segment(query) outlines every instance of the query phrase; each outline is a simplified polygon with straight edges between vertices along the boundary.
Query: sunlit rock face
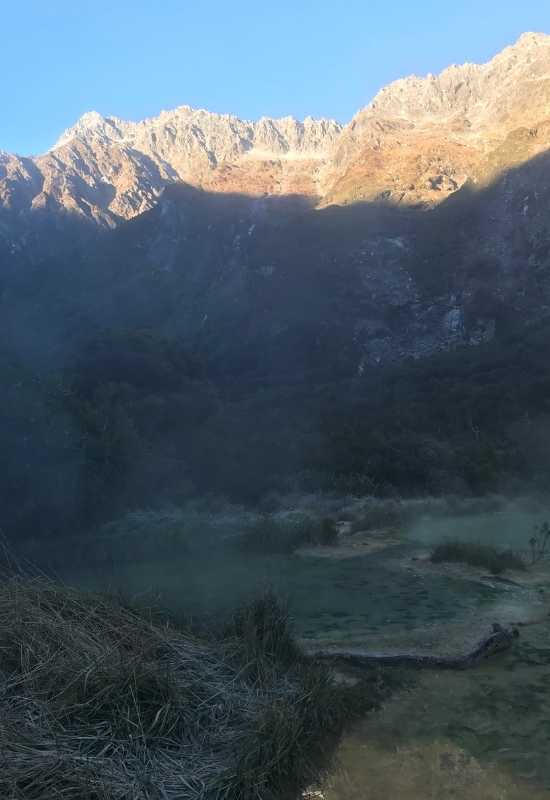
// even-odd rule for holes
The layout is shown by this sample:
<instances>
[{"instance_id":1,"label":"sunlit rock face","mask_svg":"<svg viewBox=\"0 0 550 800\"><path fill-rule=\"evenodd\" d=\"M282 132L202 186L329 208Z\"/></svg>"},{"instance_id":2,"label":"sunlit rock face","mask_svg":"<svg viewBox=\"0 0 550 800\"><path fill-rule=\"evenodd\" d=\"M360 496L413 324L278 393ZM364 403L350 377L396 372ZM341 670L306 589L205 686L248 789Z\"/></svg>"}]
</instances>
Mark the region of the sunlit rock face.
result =
<instances>
[{"instance_id":1,"label":"sunlit rock face","mask_svg":"<svg viewBox=\"0 0 550 800\"><path fill-rule=\"evenodd\" d=\"M112 226L153 208L166 185L182 182L214 192L235 193L260 197L267 195L299 197L311 204L320 200L319 173L342 128L336 121L307 118L302 123L290 117L278 119L263 118L256 122L247 122L230 115L220 115L183 106L154 118L135 123L90 112L64 133L48 153L28 160L38 176L32 191L26 194L27 207L34 209L56 209L70 211L103 225ZM0 202L10 193L18 159L6 156L4 160L11 159L10 176L0 175ZM26 179L21 168L21 183Z\"/></svg>"},{"instance_id":2,"label":"sunlit rock face","mask_svg":"<svg viewBox=\"0 0 550 800\"><path fill-rule=\"evenodd\" d=\"M0 153L0 205L21 209L66 210L105 226L113 226L153 207L167 184L182 182L213 192L300 198L308 205L344 204L361 200L433 207L467 184L485 185L505 170L545 151L550 143L550 36L528 33L485 65L452 66L436 76L405 78L387 86L344 127L334 120L306 118L302 123L290 117L249 122L228 114L216 114L183 106L137 123L89 112L63 134L53 148L42 156L24 159Z\"/></svg>"},{"instance_id":3,"label":"sunlit rock face","mask_svg":"<svg viewBox=\"0 0 550 800\"><path fill-rule=\"evenodd\" d=\"M10 210L16 210L28 208L32 203L34 197L40 192L42 185L42 176L32 159L22 158L0 151L0 207Z\"/></svg>"},{"instance_id":4,"label":"sunlit rock face","mask_svg":"<svg viewBox=\"0 0 550 800\"><path fill-rule=\"evenodd\" d=\"M325 176L324 202L345 202L379 199L401 204L435 205L467 183L486 184L505 170L546 150L550 144L548 121L550 117L550 35L527 33L485 65L453 65L437 76L409 77L395 82L383 89L367 107L360 111L343 131L336 145Z\"/></svg>"}]
</instances>

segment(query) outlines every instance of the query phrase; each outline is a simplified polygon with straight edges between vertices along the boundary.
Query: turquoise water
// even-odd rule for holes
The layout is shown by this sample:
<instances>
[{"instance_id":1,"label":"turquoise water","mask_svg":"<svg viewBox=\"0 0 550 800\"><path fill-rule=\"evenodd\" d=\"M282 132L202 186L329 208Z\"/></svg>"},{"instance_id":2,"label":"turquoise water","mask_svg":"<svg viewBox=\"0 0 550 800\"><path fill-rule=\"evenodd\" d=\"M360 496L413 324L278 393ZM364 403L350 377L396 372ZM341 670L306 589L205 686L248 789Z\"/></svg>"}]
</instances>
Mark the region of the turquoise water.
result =
<instances>
[{"instance_id":1,"label":"turquoise water","mask_svg":"<svg viewBox=\"0 0 550 800\"><path fill-rule=\"evenodd\" d=\"M411 540L430 547L439 542L452 539L480 543L497 547L519 550L528 550L528 542L538 525L550 518L549 512L531 512L523 510L508 509L498 512L491 512L467 516L432 517L426 516L420 518L407 530L407 537Z\"/></svg>"},{"instance_id":2,"label":"turquoise water","mask_svg":"<svg viewBox=\"0 0 550 800\"><path fill-rule=\"evenodd\" d=\"M272 588L287 600L299 636L339 640L373 633L380 630L409 629L439 621L454 619L485 605L498 596L498 590L480 585L470 584L466 593L463 582L433 575L421 576L402 567L400 561L414 550L409 544L361 557L338 559L295 556L240 556L228 550L208 556L185 557L146 563L130 563L105 569L84 571L70 576L71 581L93 589L122 591L136 598L154 595L166 607L196 615L226 613L263 589Z\"/></svg>"}]
</instances>

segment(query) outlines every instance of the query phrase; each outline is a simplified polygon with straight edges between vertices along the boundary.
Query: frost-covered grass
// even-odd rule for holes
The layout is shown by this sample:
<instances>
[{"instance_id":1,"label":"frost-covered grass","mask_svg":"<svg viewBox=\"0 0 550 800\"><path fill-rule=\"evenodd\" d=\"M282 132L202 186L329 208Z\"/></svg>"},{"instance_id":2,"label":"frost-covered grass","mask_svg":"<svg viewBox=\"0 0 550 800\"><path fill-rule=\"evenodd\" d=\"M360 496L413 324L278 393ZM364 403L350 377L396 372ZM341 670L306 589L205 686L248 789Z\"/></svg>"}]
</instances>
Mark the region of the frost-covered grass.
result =
<instances>
[{"instance_id":1,"label":"frost-covered grass","mask_svg":"<svg viewBox=\"0 0 550 800\"><path fill-rule=\"evenodd\" d=\"M378 680L354 689L336 688L328 671L302 655L294 643L285 607L269 593L241 609L222 627L194 630L175 625L166 615L140 612L109 597L81 592L41 579L10 577L0 583L0 750L2 757L0 796L20 800L175 800L260 800L291 798L322 773L345 721L375 705L382 692Z\"/></svg>"}]
</instances>

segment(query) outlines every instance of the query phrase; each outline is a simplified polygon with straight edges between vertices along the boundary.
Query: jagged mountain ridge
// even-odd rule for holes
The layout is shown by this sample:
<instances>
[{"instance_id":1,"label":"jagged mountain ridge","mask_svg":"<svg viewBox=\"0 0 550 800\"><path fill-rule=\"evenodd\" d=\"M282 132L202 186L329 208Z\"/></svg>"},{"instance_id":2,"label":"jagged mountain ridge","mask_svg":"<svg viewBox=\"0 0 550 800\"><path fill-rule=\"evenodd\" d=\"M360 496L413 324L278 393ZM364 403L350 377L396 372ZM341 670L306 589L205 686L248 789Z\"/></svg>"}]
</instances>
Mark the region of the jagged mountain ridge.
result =
<instances>
[{"instance_id":1,"label":"jagged mountain ridge","mask_svg":"<svg viewBox=\"0 0 550 800\"><path fill-rule=\"evenodd\" d=\"M89 112L65 132L49 152L29 159L0 152L0 205L19 213L32 210L68 211L103 225L113 226L153 207L167 184L182 182L213 192L240 193L256 197L286 196L318 205L343 204L360 200L384 200L396 204L434 206L469 182L485 185L507 169L542 153L550 146L550 35L527 33L485 65L452 66L435 76L405 78L388 85L344 127L332 120L261 119L254 123L185 106L136 123Z\"/></svg>"},{"instance_id":2,"label":"jagged mountain ridge","mask_svg":"<svg viewBox=\"0 0 550 800\"><path fill-rule=\"evenodd\" d=\"M336 121L307 119L302 123L290 117L277 120L263 118L256 122L247 122L230 115L220 115L184 106L137 123L102 116L95 112L87 113L71 128L65 132L50 151L38 157L27 160L5 154L0 159L0 200L6 207L73 211L99 223L112 226L121 220L129 219L153 206L164 188L171 183L184 182L212 191L239 192L254 195L292 195L316 198L319 169L342 128Z\"/></svg>"}]
</instances>

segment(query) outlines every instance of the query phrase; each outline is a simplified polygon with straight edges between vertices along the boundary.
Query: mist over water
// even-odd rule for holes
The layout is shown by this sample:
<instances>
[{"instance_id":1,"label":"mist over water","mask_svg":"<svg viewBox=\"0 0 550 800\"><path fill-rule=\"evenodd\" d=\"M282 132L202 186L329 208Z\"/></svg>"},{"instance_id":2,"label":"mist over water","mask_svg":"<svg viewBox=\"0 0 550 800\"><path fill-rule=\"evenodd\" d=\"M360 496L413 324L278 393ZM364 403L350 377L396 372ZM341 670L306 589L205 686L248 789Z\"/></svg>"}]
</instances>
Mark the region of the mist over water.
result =
<instances>
[{"instance_id":1,"label":"mist over water","mask_svg":"<svg viewBox=\"0 0 550 800\"><path fill-rule=\"evenodd\" d=\"M105 526L93 535L74 540L70 551L63 545L46 553L37 542L26 554L67 581L95 590L121 592L141 603L151 603L194 616L224 616L269 587L288 602L296 631L301 637L328 640L373 642L379 636L463 619L504 599L491 583L465 586L457 576L416 570L417 558L425 558L434 546L448 540L472 542L521 552L528 560L529 540L537 526L549 518L543 501L525 499L513 501L500 497L477 500L430 498L406 501L342 498L306 498L306 519L324 518L328 507L340 530L340 544L335 547L299 549L293 553L242 552L238 543L251 525L263 525L265 520L301 520L305 510L281 509L266 516L251 510L223 507L216 513L179 510L134 513ZM349 533L349 526L354 525L358 533Z\"/></svg>"},{"instance_id":2,"label":"mist over water","mask_svg":"<svg viewBox=\"0 0 550 800\"><path fill-rule=\"evenodd\" d=\"M412 522L406 533L408 539L431 547L442 542L455 540L483 544L498 548L508 548L527 552L529 540L536 528L550 517L550 506L541 506L539 501L515 501L502 499L502 509L497 510L456 515L425 515Z\"/></svg>"}]
</instances>

